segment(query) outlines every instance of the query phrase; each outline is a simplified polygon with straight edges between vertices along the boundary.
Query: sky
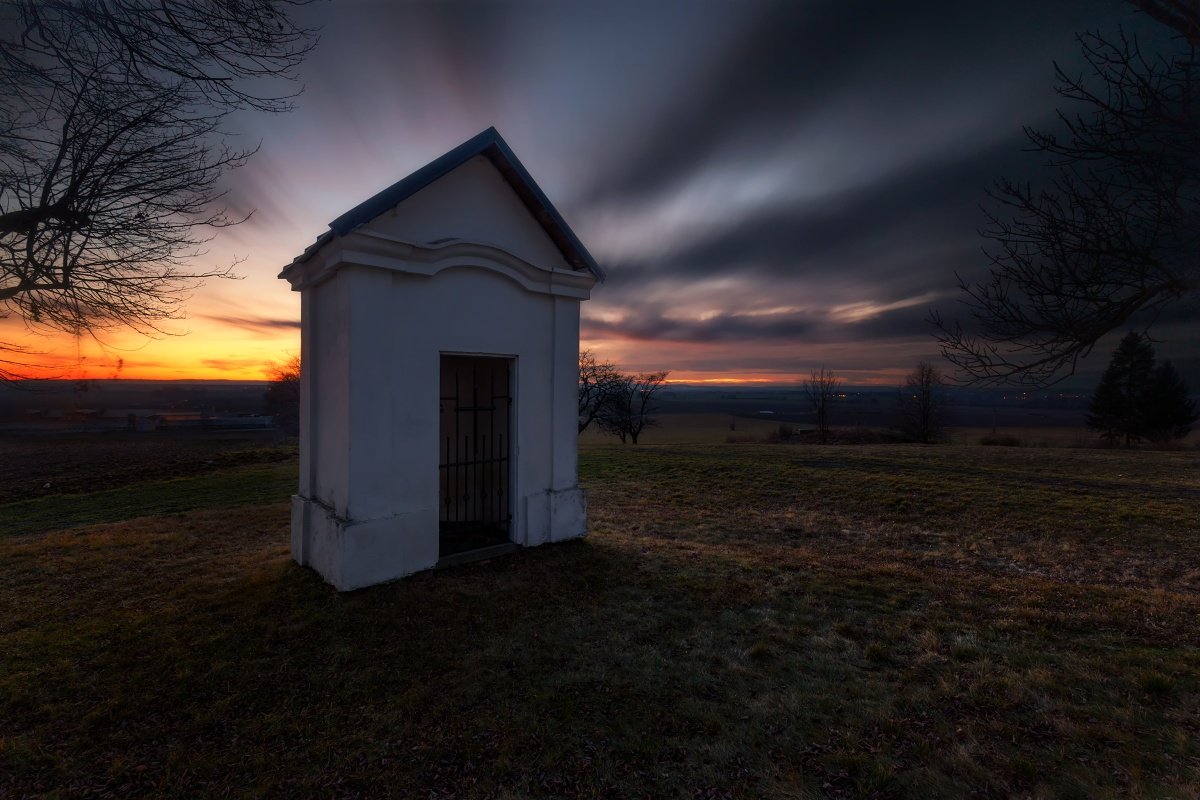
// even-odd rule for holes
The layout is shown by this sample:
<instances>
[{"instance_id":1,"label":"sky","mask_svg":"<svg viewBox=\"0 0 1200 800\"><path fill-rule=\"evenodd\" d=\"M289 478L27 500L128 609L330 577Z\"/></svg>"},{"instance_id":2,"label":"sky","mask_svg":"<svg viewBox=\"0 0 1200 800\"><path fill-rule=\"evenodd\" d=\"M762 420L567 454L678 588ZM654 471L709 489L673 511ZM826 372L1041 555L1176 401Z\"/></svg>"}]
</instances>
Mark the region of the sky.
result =
<instances>
[{"instance_id":1,"label":"sky","mask_svg":"<svg viewBox=\"0 0 1200 800\"><path fill-rule=\"evenodd\" d=\"M1121 3L1092 0L936 0L908 3L849 0L592 2L384 3L344 0L305 7L301 19L322 28L321 44L301 69L304 92L288 115L243 114L230 121L238 144L262 143L257 156L227 179L231 211L255 213L247 223L221 231L197 265L203 269L239 261L236 281L212 281L195 292L174 335L153 341L115 331L96 341L24 336L15 320L0 323L0 339L21 340L64 377L255 379L299 348L299 297L275 276L337 216L490 125L496 127L609 276L584 305L580 344L627 370L667 369L679 380L793 382L824 366L851 384L896 384L917 360L939 358L927 317L931 310L962 316L955 274L979 279L986 269L980 205L992 181L1038 175L1039 156L1024 151L1023 126L1052 127L1056 106L1053 63L1077 68L1076 31L1147 24ZM1193 385L1200 384L1191 320L1162 329L1160 351L1183 363ZM1112 347L1103 342L1082 371L1101 370Z\"/></svg>"}]
</instances>

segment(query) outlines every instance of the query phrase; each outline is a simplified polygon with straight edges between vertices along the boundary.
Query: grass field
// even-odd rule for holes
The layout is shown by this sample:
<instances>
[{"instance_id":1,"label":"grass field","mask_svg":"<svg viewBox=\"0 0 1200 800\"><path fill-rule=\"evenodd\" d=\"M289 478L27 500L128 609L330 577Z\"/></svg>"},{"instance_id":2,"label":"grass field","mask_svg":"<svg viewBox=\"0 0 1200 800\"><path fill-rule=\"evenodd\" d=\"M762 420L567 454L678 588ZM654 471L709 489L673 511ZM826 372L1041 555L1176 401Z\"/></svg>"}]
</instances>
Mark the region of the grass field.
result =
<instances>
[{"instance_id":1,"label":"grass field","mask_svg":"<svg viewBox=\"0 0 1200 800\"><path fill-rule=\"evenodd\" d=\"M207 469L125 470L91 494L50 494L0 502L0 797L259 796L466 798L638 798L978 796L1200 798L1200 454L962 446L834 446L678 442L623 447L587 441L580 456L592 523L589 538L339 596L288 558L288 495L297 469L291 454L269 451L203 458Z\"/></svg>"}]
</instances>

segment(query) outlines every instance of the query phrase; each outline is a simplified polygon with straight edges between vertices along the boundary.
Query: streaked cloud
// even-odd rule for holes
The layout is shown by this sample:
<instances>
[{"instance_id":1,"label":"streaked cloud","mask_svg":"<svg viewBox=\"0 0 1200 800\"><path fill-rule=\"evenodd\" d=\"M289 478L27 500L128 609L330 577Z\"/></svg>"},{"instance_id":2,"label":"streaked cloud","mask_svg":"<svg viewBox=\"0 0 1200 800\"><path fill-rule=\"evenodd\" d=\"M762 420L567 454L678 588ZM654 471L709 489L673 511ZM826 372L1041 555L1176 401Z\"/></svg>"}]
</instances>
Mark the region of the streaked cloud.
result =
<instances>
[{"instance_id":1,"label":"streaked cloud","mask_svg":"<svg viewBox=\"0 0 1200 800\"><path fill-rule=\"evenodd\" d=\"M260 359L231 356L223 358L209 358L201 359L201 364L209 369L224 373L231 373L237 376L243 375L249 370L261 371L264 366Z\"/></svg>"},{"instance_id":2,"label":"streaked cloud","mask_svg":"<svg viewBox=\"0 0 1200 800\"><path fill-rule=\"evenodd\" d=\"M229 326L256 333L267 333L276 332L281 330L286 331L299 330L301 326L300 319L260 318L251 318L230 316L202 315L203 320Z\"/></svg>"}]
</instances>

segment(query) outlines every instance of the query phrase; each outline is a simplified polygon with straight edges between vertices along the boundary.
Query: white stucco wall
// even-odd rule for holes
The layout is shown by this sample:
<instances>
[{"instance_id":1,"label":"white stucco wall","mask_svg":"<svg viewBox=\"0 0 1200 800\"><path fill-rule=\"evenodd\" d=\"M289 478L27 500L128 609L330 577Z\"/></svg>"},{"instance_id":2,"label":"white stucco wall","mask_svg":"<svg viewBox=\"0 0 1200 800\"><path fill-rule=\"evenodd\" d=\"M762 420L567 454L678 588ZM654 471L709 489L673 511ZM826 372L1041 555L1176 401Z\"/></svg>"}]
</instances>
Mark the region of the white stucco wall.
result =
<instances>
[{"instance_id":1,"label":"white stucco wall","mask_svg":"<svg viewBox=\"0 0 1200 800\"><path fill-rule=\"evenodd\" d=\"M463 239L495 245L529 262L545 267L568 267L564 257L523 205L512 188L485 157L477 156L434 183L424 188L387 213L372 221L369 229L413 243L424 244L445 239Z\"/></svg>"}]
</instances>

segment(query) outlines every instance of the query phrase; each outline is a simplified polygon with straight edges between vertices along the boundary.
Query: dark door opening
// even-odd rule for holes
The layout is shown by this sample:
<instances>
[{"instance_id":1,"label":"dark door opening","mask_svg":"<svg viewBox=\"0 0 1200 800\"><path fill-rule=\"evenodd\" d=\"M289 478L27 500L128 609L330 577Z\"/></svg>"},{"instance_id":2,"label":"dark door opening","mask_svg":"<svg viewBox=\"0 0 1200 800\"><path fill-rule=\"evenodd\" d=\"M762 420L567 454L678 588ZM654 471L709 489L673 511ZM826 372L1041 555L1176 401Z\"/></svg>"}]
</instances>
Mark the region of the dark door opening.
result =
<instances>
[{"instance_id":1,"label":"dark door opening","mask_svg":"<svg viewBox=\"0 0 1200 800\"><path fill-rule=\"evenodd\" d=\"M510 542L511 512L510 492L511 446L511 391L512 359L495 357L442 355L441 359L439 463L440 498L439 558L506 545Z\"/></svg>"}]
</instances>

